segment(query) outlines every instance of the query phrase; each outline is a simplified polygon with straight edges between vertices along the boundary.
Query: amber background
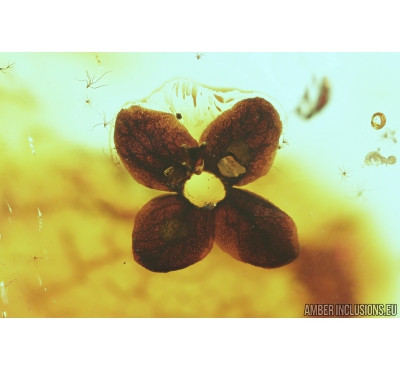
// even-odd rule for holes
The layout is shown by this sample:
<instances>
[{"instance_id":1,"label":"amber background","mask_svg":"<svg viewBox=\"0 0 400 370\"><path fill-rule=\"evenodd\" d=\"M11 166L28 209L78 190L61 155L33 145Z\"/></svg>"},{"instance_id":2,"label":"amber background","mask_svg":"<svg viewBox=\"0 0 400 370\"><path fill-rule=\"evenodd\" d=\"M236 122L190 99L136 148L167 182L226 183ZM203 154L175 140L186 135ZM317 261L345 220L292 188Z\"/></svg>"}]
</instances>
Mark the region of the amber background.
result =
<instances>
[{"instance_id":1,"label":"amber background","mask_svg":"<svg viewBox=\"0 0 400 370\"><path fill-rule=\"evenodd\" d=\"M396 185L399 179L398 163L392 166L375 168L362 167L364 154L379 147L399 157L397 145L380 141L380 133L371 128L369 121L374 111L383 111L388 117L387 127L396 128L400 116L394 96L399 96L395 74L398 55L322 55L205 54L203 60L196 60L195 53L175 54L23 54L0 54L0 67L15 61L14 68L0 74L0 194L0 281L9 286L0 291L0 312L6 317L303 317L304 303L399 303L399 290L398 201ZM201 262L181 271L159 274L147 271L133 261L131 250L131 234L136 213L148 200L161 193L139 186L123 168L115 166L110 157L107 127L101 126L103 113L110 120L126 102L143 98L174 76L186 76L209 85L262 91L279 100L287 113L283 119L289 146L280 150L270 174L245 187L268 199L289 214L297 224L302 253L294 263L276 270L265 270L236 261L217 247ZM306 123L292 113L313 76L327 75L332 83L332 99L324 111ZM110 84L97 90L85 89L85 70L97 76L111 70L100 82ZM337 165L352 168L351 176L342 182ZM38 206L42 214L42 227L39 231ZM28 136L33 139L34 155L29 144ZM84 104L88 96L92 100L91 107Z\"/></svg>"}]
</instances>

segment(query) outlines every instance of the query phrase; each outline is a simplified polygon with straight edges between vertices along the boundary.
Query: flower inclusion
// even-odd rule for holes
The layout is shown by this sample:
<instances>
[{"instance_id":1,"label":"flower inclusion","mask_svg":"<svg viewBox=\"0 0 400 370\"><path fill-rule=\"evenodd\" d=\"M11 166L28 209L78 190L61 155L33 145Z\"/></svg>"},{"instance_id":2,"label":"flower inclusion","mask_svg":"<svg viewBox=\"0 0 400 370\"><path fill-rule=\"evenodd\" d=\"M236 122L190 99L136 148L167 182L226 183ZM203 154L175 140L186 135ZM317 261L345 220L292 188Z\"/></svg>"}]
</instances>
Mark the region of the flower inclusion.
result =
<instances>
[{"instance_id":1,"label":"flower inclusion","mask_svg":"<svg viewBox=\"0 0 400 370\"><path fill-rule=\"evenodd\" d=\"M198 143L174 115L135 106L120 111L116 120L114 139L117 151L126 168L136 181L148 187L174 193L156 197L150 201L137 213L132 238L134 260L147 269L156 272L167 272L185 268L203 259L211 250L215 241L218 246L237 260L264 268L276 268L287 264L296 259L300 251L295 223L288 215L265 199L251 192L233 187L245 185L266 174L271 167L277 150L282 127L279 115L271 103L259 97L241 100L230 109L222 113L205 129ZM196 207L183 196L184 183L194 174L199 174L203 171L210 172L220 179L225 188L226 196L214 207Z\"/></svg>"}]
</instances>

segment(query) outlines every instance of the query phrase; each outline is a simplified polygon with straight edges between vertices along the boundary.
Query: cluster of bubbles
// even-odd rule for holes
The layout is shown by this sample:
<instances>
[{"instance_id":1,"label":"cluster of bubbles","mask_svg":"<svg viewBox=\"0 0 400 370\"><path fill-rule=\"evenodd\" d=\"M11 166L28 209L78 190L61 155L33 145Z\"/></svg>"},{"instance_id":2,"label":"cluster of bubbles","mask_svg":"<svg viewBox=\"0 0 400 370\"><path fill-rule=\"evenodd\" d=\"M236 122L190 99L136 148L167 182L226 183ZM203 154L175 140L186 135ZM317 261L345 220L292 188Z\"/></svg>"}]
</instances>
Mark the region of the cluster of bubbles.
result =
<instances>
[{"instance_id":1,"label":"cluster of bubbles","mask_svg":"<svg viewBox=\"0 0 400 370\"><path fill-rule=\"evenodd\" d=\"M365 156L364 163L369 166L378 166L383 164L388 165L392 165L397 162L397 158L393 155L386 157L381 154L379 149L376 151L371 151ZM386 124L386 117L382 112L377 112L372 115L371 120L371 125L374 129L379 130L383 128ZM386 138L391 138L394 143L398 143L394 136L395 130L390 130L381 137Z\"/></svg>"}]
</instances>

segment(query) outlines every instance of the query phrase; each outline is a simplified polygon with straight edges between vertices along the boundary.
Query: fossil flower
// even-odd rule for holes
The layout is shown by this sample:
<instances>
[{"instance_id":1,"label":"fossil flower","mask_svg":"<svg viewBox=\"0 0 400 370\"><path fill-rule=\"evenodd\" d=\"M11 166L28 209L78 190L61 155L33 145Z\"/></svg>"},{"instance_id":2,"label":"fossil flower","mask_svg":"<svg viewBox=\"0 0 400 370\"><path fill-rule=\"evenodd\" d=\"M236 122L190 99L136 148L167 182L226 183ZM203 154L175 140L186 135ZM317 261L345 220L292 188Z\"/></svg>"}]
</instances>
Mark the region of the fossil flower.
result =
<instances>
[{"instance_id":1,"label":"fossil flower","mask_svg":"<svg viewBox=\"0 0 400 370\"><path fill-rule=\"evenodd\" d=\"M265 268L273 268L285 265L296 259L300 251L295 223L288 215L265 199L251 192L233 187L245 185L266 174L271 167L277 150L282 127L279 115L271 103L261 98L249 98L239 102L212 121L202 134L198 143L178 120L175 115L135 106L121 110L117 116L114 137L117 152L126 168L137 182L151 188L176 193L158 196L150 201L137 213L132 238L133 258L145 268L157 272L167 272L185 268L203 259L211 250L215 241L220 248L238 260ZM224 192L218 202L196 204L187 196L186 185L192 177L201 176L206 173L212 173L223 186Z\"/></svg>"}]
</instances>

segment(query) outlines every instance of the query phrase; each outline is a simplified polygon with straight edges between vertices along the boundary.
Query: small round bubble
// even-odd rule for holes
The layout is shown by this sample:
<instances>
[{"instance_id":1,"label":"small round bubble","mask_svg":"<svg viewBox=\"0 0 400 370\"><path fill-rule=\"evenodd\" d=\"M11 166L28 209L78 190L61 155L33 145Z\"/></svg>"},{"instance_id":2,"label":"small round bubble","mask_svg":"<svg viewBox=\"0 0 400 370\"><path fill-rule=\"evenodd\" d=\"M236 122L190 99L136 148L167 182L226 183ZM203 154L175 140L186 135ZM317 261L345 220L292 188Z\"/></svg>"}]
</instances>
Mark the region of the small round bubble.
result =
<instances>
[{"instance_id":1,"label":"small round bubble","mask_svg":"<svg viewBox=\"0 0 400 370\"><path fill-rule=\"evenodd\" d=\"M390 165L392 165L396 163L397 162L397 158L394 156L389 156L387 159L386 163Z\"/></svg>"},{"instance_id":2,"label":"small round bubble","mask_svg":"<svg viewBox=\"0 0 400 370\"><path fill-rule=\"evenodd\" d=\"M383 128L385 126L386 122L386 117L383 113L379 112L375 113L374 113L371 119L371 125L374 129L379 130Z\"/></svg>"}]
</instances>

